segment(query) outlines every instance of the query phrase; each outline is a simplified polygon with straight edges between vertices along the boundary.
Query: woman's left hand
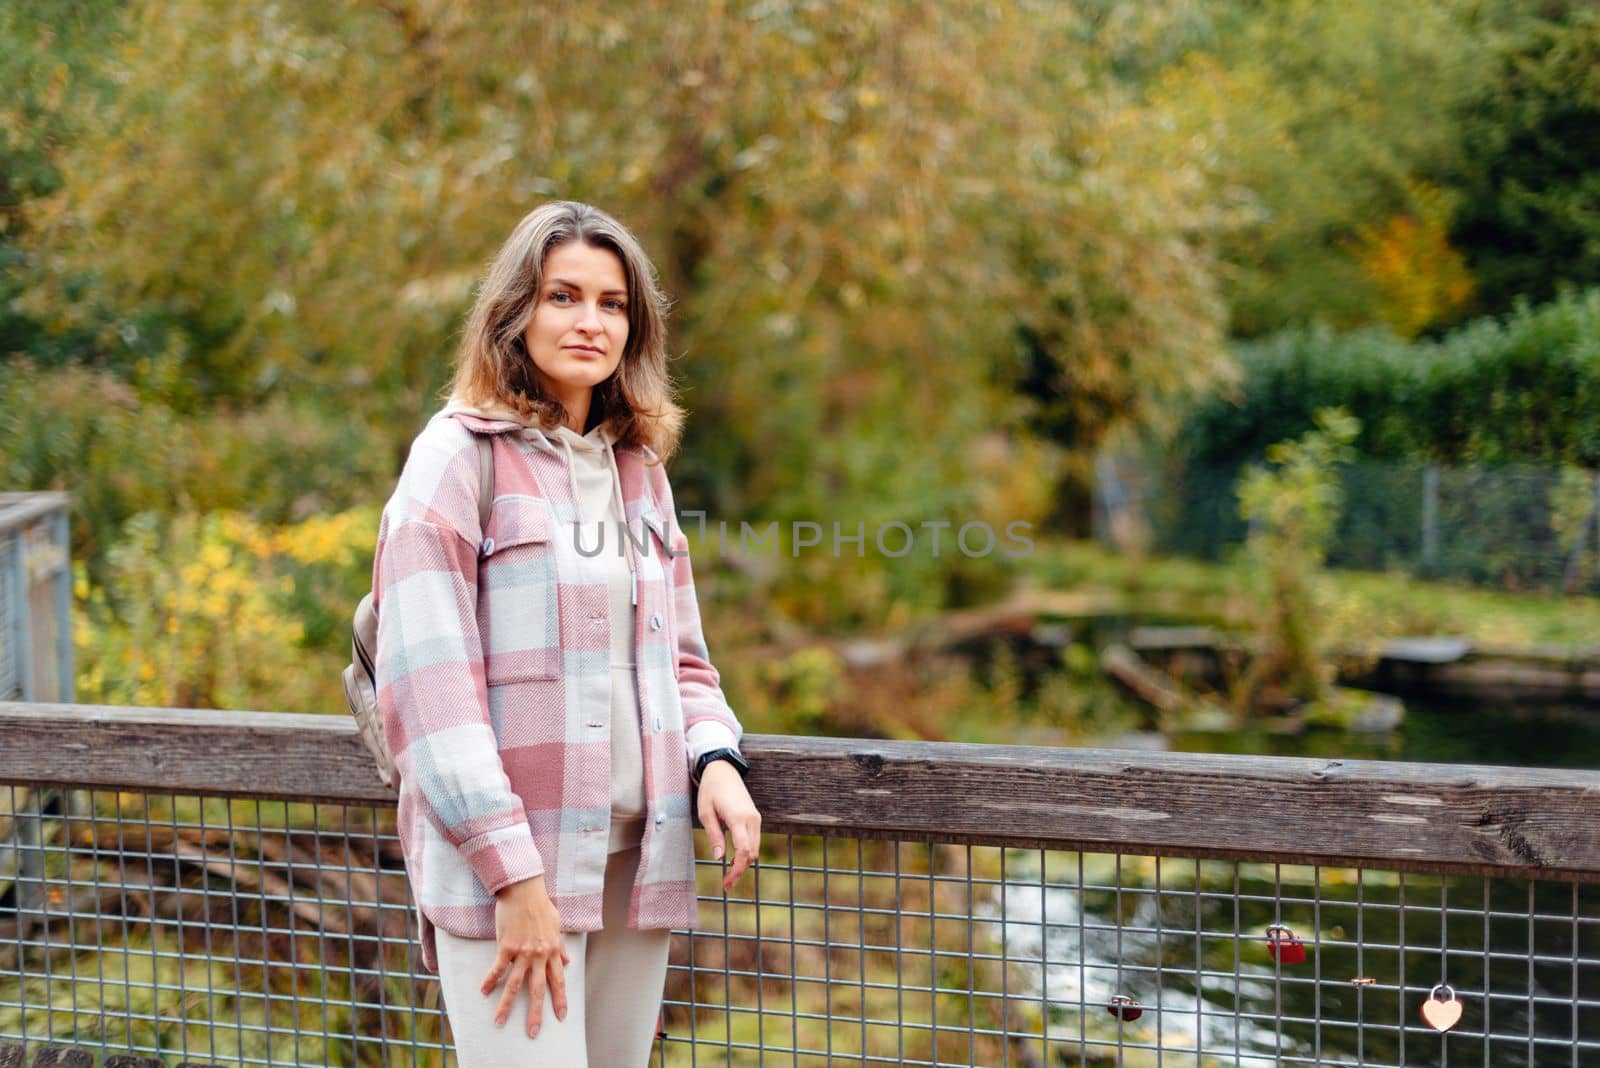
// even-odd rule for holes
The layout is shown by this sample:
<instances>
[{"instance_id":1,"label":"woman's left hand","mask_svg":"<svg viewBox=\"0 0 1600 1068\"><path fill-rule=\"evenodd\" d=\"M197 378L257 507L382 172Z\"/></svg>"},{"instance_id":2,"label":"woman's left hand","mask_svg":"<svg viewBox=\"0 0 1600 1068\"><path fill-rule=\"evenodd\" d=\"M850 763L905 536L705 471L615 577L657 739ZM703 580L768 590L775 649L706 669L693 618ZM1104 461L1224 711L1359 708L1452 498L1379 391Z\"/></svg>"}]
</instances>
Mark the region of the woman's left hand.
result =
<instances>
[{"instance_id":1,"label":"woman's left hand","mask_svg":"<svg viewBox=\"0 0 1600 1068\"><path fill-rule=\"evenodd\" d=\"M725 854L724 825L734 850L734 858L723 880L723 891L729 890L756 858L759 851L761 817L753 802L737 769L729 761L714 761L707 766L702 774L698 792L698 815L712 846L713 857L720 860Z\"/></svg>"}]
</instances>

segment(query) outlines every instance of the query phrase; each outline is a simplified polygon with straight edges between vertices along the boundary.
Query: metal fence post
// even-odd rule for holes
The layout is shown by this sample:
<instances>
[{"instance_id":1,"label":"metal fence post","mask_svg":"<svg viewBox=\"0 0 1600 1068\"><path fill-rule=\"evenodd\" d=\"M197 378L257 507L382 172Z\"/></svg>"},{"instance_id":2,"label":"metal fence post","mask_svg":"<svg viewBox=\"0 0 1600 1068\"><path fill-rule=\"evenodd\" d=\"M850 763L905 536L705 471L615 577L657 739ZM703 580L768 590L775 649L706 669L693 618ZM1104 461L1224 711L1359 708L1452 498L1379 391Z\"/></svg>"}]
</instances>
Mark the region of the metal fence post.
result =
<instances>
[{"instance_id":1,"label":"metal fence post","mask_svg":"<svg viewBox=\"0 0 1600 1068\"><path fill-rule=\"evenodd\" d=\"M1431 571L1436 567L1438 560L1438 513L1439 467L1430 461L1423 469L1422 530L1422 562L1424 570Z\"/></svg>"},{"instance_id":2,"label":"metal fence post","mask_svg":"<svg viewBox=\"0 0 1600 1068\"><path fill-rule=\"evenodd\" d=\"M1600 472L1595 472L1595 505L1594 509L1595 523L1595 566L1600 569Z\"/></svg>"}]
</instances>

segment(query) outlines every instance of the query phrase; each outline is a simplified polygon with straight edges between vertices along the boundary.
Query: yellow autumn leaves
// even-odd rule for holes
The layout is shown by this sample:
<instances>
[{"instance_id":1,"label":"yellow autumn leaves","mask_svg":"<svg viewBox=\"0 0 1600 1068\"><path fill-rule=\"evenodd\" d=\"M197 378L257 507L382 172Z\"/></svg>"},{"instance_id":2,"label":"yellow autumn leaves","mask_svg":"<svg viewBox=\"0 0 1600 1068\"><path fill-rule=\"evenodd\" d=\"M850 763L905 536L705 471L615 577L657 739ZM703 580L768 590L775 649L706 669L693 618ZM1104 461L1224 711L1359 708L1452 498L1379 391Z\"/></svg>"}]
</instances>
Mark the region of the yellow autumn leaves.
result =
<instances>
[{"instance_id":1,"label":"yellow autumn leaves","mask_svg":"<svg viewBox=\"0 0 1600 1068\"><path fill-rule=\"evenodd\" d=\"M78 698L90 703L308 711L338 709L338 669L345 647L349 611L369 581L377 510L357 508L278 527L267 526L236 512L182 513L169 519L145 512L125 523L120 540L109 552L110 573L105 584L92 586L81 563L77 574L74 634L78 664Z\"/></svg>"}]
</instances>

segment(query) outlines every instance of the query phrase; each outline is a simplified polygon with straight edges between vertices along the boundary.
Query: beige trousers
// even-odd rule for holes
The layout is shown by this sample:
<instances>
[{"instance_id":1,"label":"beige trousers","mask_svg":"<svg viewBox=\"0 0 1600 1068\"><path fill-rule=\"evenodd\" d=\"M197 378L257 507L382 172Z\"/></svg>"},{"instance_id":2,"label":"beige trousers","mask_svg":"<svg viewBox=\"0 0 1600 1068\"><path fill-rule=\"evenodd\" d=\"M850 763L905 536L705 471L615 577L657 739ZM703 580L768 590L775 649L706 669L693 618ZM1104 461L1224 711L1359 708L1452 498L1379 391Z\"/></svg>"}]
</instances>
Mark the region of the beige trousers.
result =
<instances>
[{"instance_id":1,"label":"beige trousers","mask_svg":"<svg viewBox=\"0 0 1600 1068\"><path fill-rule=\"evenodd\" d=\"M557 1019L547 990L539 1034L531 1039L527 1033L528 998L524 988L504 1026L496 1027L493 1015L503 993L503 983L487 997L478 992L497 955L494 939L463 939L436 928L437 951L441 989L460 1068L647 1068L666 977L670 936L669 930L632 930L627 927L628 903L641 852L637 846L609 854L603 890L603 930L562 934L571 961L564 970L568 1002L566 1020Z\"/></svg>"}]
</instances>

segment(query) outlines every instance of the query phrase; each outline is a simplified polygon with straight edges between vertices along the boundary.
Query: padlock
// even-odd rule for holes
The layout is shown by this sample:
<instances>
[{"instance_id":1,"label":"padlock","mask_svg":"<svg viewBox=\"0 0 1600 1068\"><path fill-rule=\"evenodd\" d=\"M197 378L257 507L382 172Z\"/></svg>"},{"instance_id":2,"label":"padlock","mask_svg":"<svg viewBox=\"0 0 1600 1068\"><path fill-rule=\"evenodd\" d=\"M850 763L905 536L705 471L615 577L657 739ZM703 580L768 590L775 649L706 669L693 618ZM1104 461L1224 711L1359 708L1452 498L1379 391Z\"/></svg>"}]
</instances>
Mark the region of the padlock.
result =
<instances>
[{"instance_id":1,"label":"padlock","mask_svg":"<svg viewBox=\"0 0 1600 1068\"><path fill-rule=\"evenodd\" d=\"M1142 1015L1142 1008L1137 1000L1128 995L1113 995L1106 1007L1108 1012L1124 1022L1132 1022L1138 1020Z\"/></svg>"},{"instance_id":2,"label":"padlock","mask_svg":"<svg viewBox=\"0 0 1600 1068\"><path fill-rule=\"evenodd\" d=\"M1266 933L1269 955L1281 964L1290 965L1303 963L1307 958L1307 952L1304 943L1295 936L1293 931L1286 926L1275 924L1267 928Z\"/></svg>"},{"instance_id":3,"label":"padlock","mask_svg":"<svg viewBox=\"0 0 1600 1068\"><path fill-rule=\"evenodd\" d=\"M1462 1016L1463 1008L1452 987L1442 982L1431 989L1428 999L1424 1001L1420 1009L1421 1018L1430 1026L1441 1033L1447 1031L1456 1025Z\"/></svg>"}]
</instances>

